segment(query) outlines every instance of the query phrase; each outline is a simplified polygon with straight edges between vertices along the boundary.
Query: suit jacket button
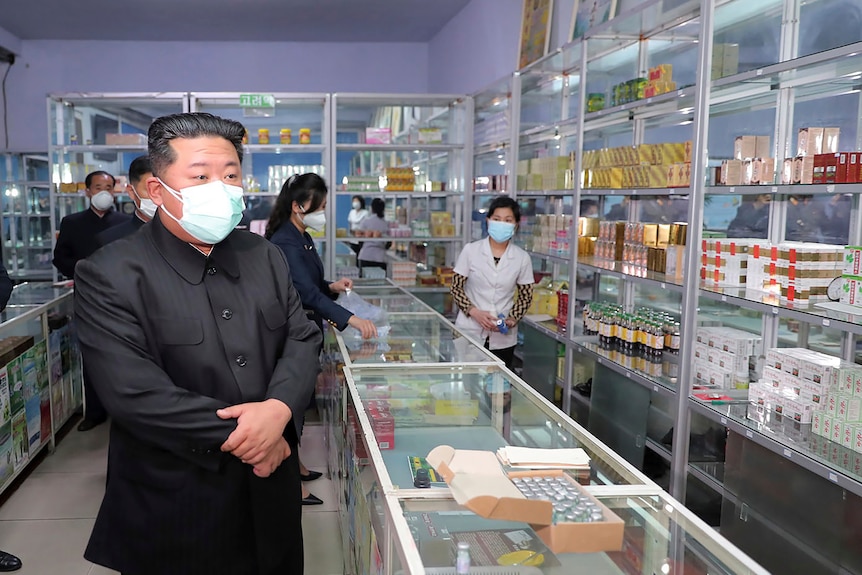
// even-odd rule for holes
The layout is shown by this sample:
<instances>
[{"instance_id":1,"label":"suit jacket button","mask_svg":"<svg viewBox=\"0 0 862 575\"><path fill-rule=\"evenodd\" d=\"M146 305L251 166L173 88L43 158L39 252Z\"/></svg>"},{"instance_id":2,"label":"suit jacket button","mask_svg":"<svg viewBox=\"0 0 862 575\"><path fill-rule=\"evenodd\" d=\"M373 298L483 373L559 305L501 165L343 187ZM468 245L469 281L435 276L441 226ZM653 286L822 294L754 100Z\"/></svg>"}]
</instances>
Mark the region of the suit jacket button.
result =
<instances>
[{"instance_id":1,"label":"suit jacket button","mask_svg":"<svg viewBox=\"0 0 862 575\"><path fill-rule=\"evenodd\" d=\"M238 355L235 359L236 364L240 367L245 367L247 364L247 358L243 355Z\"/></svg>"},{"instance_id":2,"label":"suit jacket button","mask_svg":"<svg viewBox=\"0 0 862 575\"><path fill-rule=\"evenodd\" d=\"M224 309L221 314L221 317L226 320L230 320L232 317L232 311L229 309Z\"/></svg>"},{"instance_id":3,"label":"suit jacket button","mask_svg":"<svg viewBox=\"0 0 862 575\"><path fill-rule=\"evenodd\" d=\"M216 268L214 267L209 267L207 270L207 274L211 276L216 274L217 272Z\"/></svg>"}]
</instances>

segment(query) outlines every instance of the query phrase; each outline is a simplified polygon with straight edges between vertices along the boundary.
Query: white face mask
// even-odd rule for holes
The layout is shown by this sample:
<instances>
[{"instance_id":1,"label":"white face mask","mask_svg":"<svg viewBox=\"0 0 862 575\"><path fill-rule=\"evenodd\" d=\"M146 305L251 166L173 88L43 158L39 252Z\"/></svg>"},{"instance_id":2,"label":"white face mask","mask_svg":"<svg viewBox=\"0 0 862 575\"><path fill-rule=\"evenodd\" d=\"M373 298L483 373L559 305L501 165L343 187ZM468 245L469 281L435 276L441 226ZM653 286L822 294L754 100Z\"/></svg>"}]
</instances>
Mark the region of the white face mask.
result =
<instances>
[{"instance_id":1,"label":"white face mask","mask_svg":"<svg viewBox=\"0 0 862 575\"><path fill-rule=\"evenodd\" d=\"M352 204L352 208L357 211L360 210L361 206L361 203L357 201L354 201Z\"/></svg>"},{"instance_id":2,"label":"white face mask","mask_svg":"<svg viewBox=\"0 0 862 575\"><path fill-rule=\"evenodd\" d=\"M141 197L134 186L130 186L134 194L136 200L137 209L149 219L153 218L158 207L151 199Z\"/></svg>"},{"instance_id":3,"label":"white face mask","mask_svg":"<svg viewBox=\"0 0 862 575\"><path fill-rule=\"evenodd\" d=\"M219 180L200 185L183 188L178 193L159 179L162 187L183 203L183 216L179 220L162 205L162 212L175 221L194 238L203 243L213 245L219 243L227 237L240 221L245 207L242 187L229 185Z\"/></svg>"},{"instance_id":4,"label":"white face mask","mask_svg":"<svg viewBox=\"0 0 862 575\"><path fill-rule=\"evenodd\" d=\"M100 191L92 196L90 200L92 206L96 209L102 211L110 209L114 203L114 199L112 193L108 191Z\"/></svg>"},{"instance_id":5,"label":"white face mask","mask_svg":"<svg viewBox=\"0 0 862 575\"><path fill-rule=\"evenodd\" d=\"M325 211L321 210L308 214L304 214L302 218L304 224L313 231L320 232L324 230L326 222L326 216Z\"/></svg>"}]
</instances>

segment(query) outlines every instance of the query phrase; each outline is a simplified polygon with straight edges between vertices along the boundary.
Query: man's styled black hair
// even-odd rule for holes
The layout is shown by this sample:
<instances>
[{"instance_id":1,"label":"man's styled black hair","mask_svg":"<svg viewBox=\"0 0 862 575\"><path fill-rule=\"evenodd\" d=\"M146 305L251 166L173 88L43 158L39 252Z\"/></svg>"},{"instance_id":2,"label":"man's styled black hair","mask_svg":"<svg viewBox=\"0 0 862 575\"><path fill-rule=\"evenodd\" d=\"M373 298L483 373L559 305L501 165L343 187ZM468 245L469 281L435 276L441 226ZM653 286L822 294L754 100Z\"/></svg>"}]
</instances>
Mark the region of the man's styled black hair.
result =
<instances>
[{"instance_id":1,"label":"man's styled black hair","mask_svg":"<svg viewBox=\"0 0 862 575\"><path fill-rule=\"evenodd\" d=\"M113 175L105 171L101 170L97 170L88 174L85 179L85 185L88 190L91 184L94 177L99 176L105 176L110 177L114 185L116 184L116 180Z\"/></svg>"},{"instance_id":2,"label":"man's styled black hair","mask_svg":"<svg viewBox=\"0 0 862 575\"><path fill-rule=\"evenodd\" d=\"M170 144L173 139L184 138L188 139L211 136L226 138L234 147L241 163L243 157L242 140L246 130L243 125L236 121L219 117L208 113L181 113L157 118L151 125L148 132L148 152L153 174L159 177L166 168L174 162L176 158Z\"/></svg>"},{"instance_id":3,"label":"man's styled black hair","mask_svg":"<svg viewBox=\"0 0 862 575\"><path fill-rule=\"evenodd\" d=\"M129 169L129 182L134 185L140 182L140 181L145 174L152 173L152 167L148 156L144 155L136 158L131 162Z\"/></svg>"}]
</instances>

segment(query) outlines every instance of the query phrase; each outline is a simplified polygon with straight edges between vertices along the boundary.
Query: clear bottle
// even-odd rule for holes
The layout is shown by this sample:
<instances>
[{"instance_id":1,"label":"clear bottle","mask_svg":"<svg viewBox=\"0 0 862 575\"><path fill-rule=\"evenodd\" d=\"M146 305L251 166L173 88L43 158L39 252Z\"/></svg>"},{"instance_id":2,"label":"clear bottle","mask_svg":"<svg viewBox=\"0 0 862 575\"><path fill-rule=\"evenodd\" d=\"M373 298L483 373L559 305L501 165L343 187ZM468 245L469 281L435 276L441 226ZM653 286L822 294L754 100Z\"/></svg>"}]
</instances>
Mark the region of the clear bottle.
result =
<instances>
[{"instance_id":1,"label":"clear bottle","mask_svg":"<svg viewBox=\"0 0 862 575\"><path fill-rule=\"evenodd\" d=\"M465 575L469 574L471 565L469 547L469 543L463 541L458 543L457 547L456 564L455 566L457 575Z\"/></svg>"}]
</instances>

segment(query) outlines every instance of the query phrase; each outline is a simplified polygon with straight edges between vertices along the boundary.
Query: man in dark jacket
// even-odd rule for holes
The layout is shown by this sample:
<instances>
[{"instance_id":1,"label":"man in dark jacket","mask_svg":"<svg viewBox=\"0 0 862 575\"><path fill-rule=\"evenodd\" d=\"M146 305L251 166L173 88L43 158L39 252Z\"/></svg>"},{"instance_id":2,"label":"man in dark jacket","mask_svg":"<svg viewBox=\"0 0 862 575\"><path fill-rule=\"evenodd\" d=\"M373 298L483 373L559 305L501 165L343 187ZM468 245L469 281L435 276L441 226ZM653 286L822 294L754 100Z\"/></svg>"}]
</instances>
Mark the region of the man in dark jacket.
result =
<instances>
[{"instance_id":1,"label":"man in dark jacket","mask_svg":"<svg viewBox=\"0 0 862 575\"><path fill-rule=\"evenodd\" d=\"M296 434L319 372L317 351L322 341L319 329L306 317L281 250L255 234L234 230L242 212L242 124L200 112L159 118L149 128L149 154L154 176L147 181L148 193L159 208L153 220L134 234L110 244L79 264L76 276L76 321L81 349L95 386L112 418L108 478L105 496L84 557L126 575L253 575L302 574L303 570L300 487Z\"/></svg>"},{"instance_id":2,"label":"man in dark jacket","mask_svg":"<svg viewBox=\"0 0 862 575\"><path fill-rule=\"evenodd\" d=\"M76 265L81 260L88 257L100 247L97 237L100 233L112 227L128 222L129 216L117 213L114 209L114 196L115 178L109 173L102 171L96 171L87 175L85 180L86 194L90 201L90 207L84 211L69 215L62 219L54 251L53 265L66 277L74 278ZM78 427L78 431L87 432L107 420L107 415L97 394L91 385L86 363L83 367L84 375L85 417Z\"/></svg>"},{"instance_id":3,"label":"man in dark jacket","mask_svg":"<svg viewBox=\"0 0 862 575\"><path fill-rule=\"evenodd\" d=\"M129 168L129 182L126 188L126 192L133 201L136 209L133 216L125 223L109 228L98 235L97 240L100 247L134 233L142 226L151 220L155 213L156 207L149 197L146 187L147 180L152 177L152 170L147 156L139 156L132 161Z\"/></svg>"},{"instance_id":4,"label":"man in dark jacket","mask_svg":"<svg viewBox=\"0 0 862 575\"><path fill-rule=\"evenodd\" d=\"M105 171L96 171L87 175L85 180L86 194L90 201L90 205L86 210L68 215L62 219L54 253L53 264L61 274L69 278L75 278L75 267L78 261L88 257L100 247L97 237L101 232L111 227L125 223L129 220L129 216L114 211L114 194L115 178Z\"/></svg>"}]
</instances>

